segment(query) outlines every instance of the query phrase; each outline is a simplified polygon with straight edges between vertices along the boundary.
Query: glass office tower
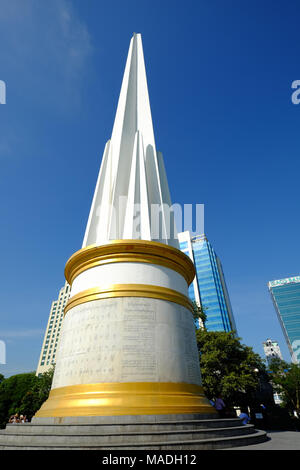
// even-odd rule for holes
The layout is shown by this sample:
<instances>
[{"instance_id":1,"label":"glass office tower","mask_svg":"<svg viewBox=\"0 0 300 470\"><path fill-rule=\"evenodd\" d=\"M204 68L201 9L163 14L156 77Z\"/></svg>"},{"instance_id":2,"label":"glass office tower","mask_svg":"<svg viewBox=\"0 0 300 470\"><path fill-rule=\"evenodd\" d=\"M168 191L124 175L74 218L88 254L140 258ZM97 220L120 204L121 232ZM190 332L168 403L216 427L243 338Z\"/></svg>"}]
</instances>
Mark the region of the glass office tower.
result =
<instances>
[{"instance_id":1,"label":"glass office tower","mask_svg":"<svg viewBox=\"0 0 300 470\"><path fill-rule=\"evenodd\" d=\"M284 334L292 359L293 363L300 363L300 276L287 278L268 282L268 286L275 308L276 312Z\"/></svg>"},{"instance_id":2,"label":"glass office tower","mask_svg":"<svg viewBox=\"0 0 300 470\"><path fill-rule=\"evenodd\" d=\"M221 263L213 248L205 235L191 237L190 232L186 231L178 234L180 249L191 258L194 263L196 270L196 275L194 280L189 289L189 295L191 300L195 301L204 308L207 316L206 327L208 331L236 331L236 327L227 288Z\"/></svg>"}]
</instances>

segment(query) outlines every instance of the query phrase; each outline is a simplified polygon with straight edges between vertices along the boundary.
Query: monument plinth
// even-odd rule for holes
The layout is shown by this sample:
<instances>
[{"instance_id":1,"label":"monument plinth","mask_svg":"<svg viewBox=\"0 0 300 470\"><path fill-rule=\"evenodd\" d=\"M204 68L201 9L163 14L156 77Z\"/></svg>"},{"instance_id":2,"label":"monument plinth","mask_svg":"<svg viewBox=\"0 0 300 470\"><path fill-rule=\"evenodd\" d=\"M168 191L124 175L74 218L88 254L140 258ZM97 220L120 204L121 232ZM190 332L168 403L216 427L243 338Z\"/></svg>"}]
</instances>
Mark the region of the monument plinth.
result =
<instances>
[{"instance_id":1,"label":"monument plinth","mask_svg":"<svg viewBox=\"0 0 300 470\"><path fill-rule=\"evenodd\" d=\"M70 298L65 308L65 314L52 387L49 398L38 412L37 417L153 415L215 413L203 393L191 303L188 297L188 287L195 275L194 266L191 260L179 250L166 175L161 154L156 151L140 34L135 34L131 41L111 140L106 144L82 247L66 263L65 276L71 287ZM160 216L154 220L152 207L160 207Z\"/></svg>"}]
</instances>

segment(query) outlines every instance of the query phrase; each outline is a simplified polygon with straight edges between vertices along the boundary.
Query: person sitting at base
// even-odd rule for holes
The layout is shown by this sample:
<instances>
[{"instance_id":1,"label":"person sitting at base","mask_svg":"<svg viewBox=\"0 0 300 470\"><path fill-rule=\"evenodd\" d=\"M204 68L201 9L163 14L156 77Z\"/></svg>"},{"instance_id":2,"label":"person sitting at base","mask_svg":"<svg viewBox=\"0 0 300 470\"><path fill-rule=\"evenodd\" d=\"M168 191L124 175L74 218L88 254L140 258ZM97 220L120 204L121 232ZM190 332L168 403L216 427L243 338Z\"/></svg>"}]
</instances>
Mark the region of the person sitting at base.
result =
<instances>
[{"instance_id":1,"label":"person sitting at base","mask_svg":"<svg viewBox=\"0 0 300 470\"><path fill-rule=\"evenodd\" d=\"M244 425L247 425L249 423L250 419L250 418L247 412L247 409L243 408L242 407L239 417L242 421L243 426Z\"/></svg>"},{"instance_id":2,"label":"person sitting at base","mask_svg":"<svg viewBox=\"0 0 300 470\"><path fill-rule=\"evenodd\" d=\"M9 423L14 424L16 424L20 422L19 417L19 415L17 414L13 415L12 415L9 420Z\"/></svg>"},{"instance_id":3,"label":"person sitting at base","mask_svg":"<svg viewBox=\"0 0 300 470\"><path fill-rule=\"evenodd\" d=\"M217 398L216 397L214 404L215 409L218 411L220 417L224 417L225 413L225 406L226 406L224 402L221 397Z\"/></svg>"}]
</instances>

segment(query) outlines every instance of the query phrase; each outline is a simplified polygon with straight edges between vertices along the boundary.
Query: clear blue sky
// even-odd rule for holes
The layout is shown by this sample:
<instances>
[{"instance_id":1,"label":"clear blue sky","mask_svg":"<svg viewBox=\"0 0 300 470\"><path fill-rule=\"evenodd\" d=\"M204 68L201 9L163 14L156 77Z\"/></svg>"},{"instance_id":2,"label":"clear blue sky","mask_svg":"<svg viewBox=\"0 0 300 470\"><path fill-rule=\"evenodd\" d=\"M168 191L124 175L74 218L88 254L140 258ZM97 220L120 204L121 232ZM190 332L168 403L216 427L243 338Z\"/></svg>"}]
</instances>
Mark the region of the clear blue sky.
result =
<instances>
[{"instance_id":1,"label":"clear blue sky","mask_svg":"<svg viewBox=\"0 0 300 470\"><path fill-rule=\"evenodd\" d=\"M0 366L0 371L6 375L36 369L51 302L64 282L63 270L67 258L81 246L93 192L105 142L110 136L130 39L133 32L142 33L155 135L158 149L163 152L173 203L205 203L206 233L222 261L239 334L245 343L263 356L262 342L269 337L279 341L285 360L290 358L267 288L267 281L299 274L299 241L300 107L291 103L291 82L300 78L299 45L299 1L270 0L184 0L112 0L108 2L93 0L0 0L0 79L7 83L7 105L0 105L1 278L0 337L7 345L7 365Z\"/></svg>"}]
</instances>

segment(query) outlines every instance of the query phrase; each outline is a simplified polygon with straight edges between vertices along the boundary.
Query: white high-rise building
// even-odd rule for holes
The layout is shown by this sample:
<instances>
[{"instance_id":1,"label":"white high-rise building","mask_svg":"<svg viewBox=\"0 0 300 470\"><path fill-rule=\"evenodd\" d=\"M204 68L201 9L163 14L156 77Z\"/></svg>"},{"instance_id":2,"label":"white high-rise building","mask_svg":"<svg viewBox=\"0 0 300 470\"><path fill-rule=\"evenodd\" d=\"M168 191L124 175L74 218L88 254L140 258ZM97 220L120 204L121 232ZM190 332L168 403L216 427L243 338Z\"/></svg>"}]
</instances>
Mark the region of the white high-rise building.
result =
<instances>
[{"instance_id":1,"label":"white high-rise building","mask_svg":"<svg viewBox=\"0 0 300 470\"><path fill-rule=\"evenodd\" d=\"M272 359L277 358L282 360L283 359L278 342L274 341L270 340L272 339L267 339L264 343L263 341L263 346L267 361L268 365L270 363Z\"/></svg>"},{"instance_id":2,"label":"white high-rise building","mask_svg":"<svg viewBox=\"0 0 300 470\"><path fill-rule=\"evenodd\" d=\"M45 334L38 364L36 375L42 374L50 369L56 360L56 355L64 313L64 308L69 298L70 294L70 285L66 282L64 286L59 291L58 299L52 302L49 316Z\"/></svg>"}]
</instances>

